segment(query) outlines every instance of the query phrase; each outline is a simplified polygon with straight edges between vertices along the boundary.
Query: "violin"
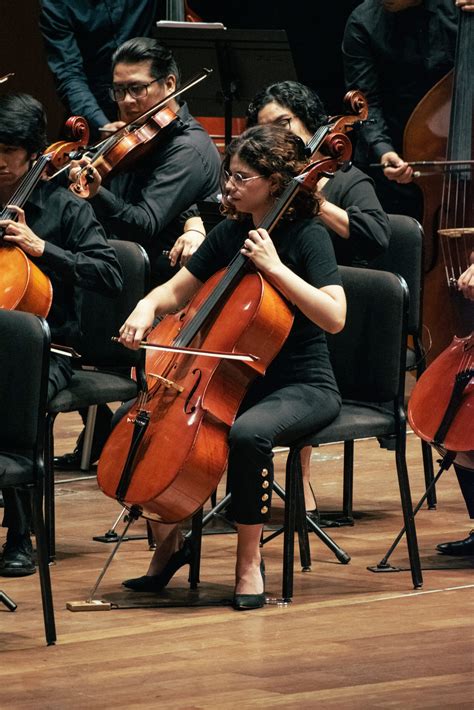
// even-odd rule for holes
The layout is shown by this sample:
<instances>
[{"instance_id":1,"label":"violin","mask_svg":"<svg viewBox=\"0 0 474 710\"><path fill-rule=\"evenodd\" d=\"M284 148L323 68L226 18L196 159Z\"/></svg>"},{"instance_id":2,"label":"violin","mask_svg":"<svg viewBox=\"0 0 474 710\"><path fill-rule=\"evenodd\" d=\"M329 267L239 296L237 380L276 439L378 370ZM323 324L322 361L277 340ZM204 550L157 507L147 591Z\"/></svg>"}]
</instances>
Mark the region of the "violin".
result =
<instances>
[{"instance_id":1,"label":"violin","mask_svg":"<svg viewBox=\"0 0 474 710\"><path fill-rule=\"evenodd\" d=\"M148 336L148 340L174 349L199 348L202 354L170 352L147 355L146 370L147 384L129 413L117 424L106 443L98 465L98 484L105 494L128 506L138 506L148 515L168 523L181 521L196 512L215 489L226 467L228 451L228 433L247 389L257 375L263 375L287 338L293 322L293 310L278 291L250 266L249 259L239 251L225 270L218 271L206 282L181 312L164 317ZM322 173L337 169L338 160L326 158L307 167L304 173L294 178L259 226L271 232L300 189L314 191ZM247 360L206 357L210 353L237 353L253 353Z\"/></svg>"},{"instance_id":2,"label":"violin","mask_svg":"<svg viewBox=\"0 0 474 710\"><path fill-rule=\"evenodd\" d=\"M98 144L87 152L92 161L80 170L76 179L68 188L78 197L85 198L89 197L90 192L89 187L91 168L95 168L103 179L115 171L123 170L147 153L155 146L158 139L162 140L170 127L176 125L179 120L178 115L167 106L169 102L206 78L213 70L204 68L201 72L187 82L183 86L166 97L138 117L121 128L108 138Z\"/></svg>"},{"instance_id":3,"label":"violin","mask_svg":"<svg viewBox=\"0 0 474 710\"><path fill-rule=\"evenodd\" d=\"M28 257L26 253L19 247L4 243L0 232L0 308L27 311L43 317L47 316L51 307L53 294L50 280ZM64 167L70 160L71 153L88 141L89 133L87 122L81 117L72 117L65 123L71 140L54 143L38 158L33 166L27 173L9 200L9 204L22 208L28 200L39 180L45 176ZM17 212L5 207L0 213L0 219L17 220Z\"/></svg>"},{"instance_id":4,"label":"violin","mask_svg":"<svg viewBox=\"0 0 474 710\"><path fill-rule=\"evenodd\" d=\"M434 360L417 381L408 404L408 419L412 428L420 438L438 447L454 452L474 450L474 332L463 338L454 337L450 345Z\"/></svg>"},{"instance_id":5,"label":"violin","mask_svg":"<svg viewBox=\"0 0 474 710\"><path fill-rule=\"evenodd\" d=\"M431 341L430 359L434 358L446 348L454 335L467 336L474 328L474 304L465 300L457 288L457 279L468 268L470 254L474 249L474 181L473 176L474 154L473 113L474 91L472 78L474 74L474 15L470 12L459 11L455 64L454 69L437 83L422 99L412 113L405 127L403 156L411 165L424 164L429 170L421 170L417 182L423 194L424 269L423 323Z\"/></svg>"}]
</instances>

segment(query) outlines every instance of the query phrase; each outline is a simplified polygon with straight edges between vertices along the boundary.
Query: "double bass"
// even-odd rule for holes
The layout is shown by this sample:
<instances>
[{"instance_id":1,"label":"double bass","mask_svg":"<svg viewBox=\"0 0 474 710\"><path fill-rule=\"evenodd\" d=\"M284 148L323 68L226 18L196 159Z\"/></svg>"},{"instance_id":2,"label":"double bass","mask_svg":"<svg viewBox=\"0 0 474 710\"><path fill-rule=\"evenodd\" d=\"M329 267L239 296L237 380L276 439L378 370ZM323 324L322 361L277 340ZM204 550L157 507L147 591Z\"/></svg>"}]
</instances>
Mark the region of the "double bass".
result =
<instances>
[{"instance_id":1,"label":"double bass","mask_svg":"<svg viewBox=\"0 0 474 710\"><path fill-rule=\"evenodd\" d=\"M459 19L454 69L429 91L414 110L405 127L403 155L407 163L430 161L443 168L442 172L432 171L416 179L423 193L424 265L424 293L423 316L427 340L425 346L430 361L449 345L454 335L466 337L474 328L474 304L463 298L456 286L457 279L468 268L474 247L474 132L473 115L474 93L474 13L459 11Z\"/></svg>"}]
</instances>

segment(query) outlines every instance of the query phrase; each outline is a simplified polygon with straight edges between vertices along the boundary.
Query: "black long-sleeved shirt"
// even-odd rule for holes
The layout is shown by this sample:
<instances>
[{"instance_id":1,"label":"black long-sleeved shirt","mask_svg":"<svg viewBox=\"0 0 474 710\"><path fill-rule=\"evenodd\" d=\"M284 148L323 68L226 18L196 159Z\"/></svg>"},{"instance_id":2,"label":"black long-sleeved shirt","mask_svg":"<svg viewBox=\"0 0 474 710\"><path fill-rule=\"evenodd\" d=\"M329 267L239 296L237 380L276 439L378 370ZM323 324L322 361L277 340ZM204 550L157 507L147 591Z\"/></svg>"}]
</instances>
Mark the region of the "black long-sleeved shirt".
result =
<instances>
[{"instance_id":1,"label":"black long-sleeved shirt","mask_svg":"<svg viewBox=\"0 0 474 710\"><path fill-rule=\"evenodd\" d=\"M39 257L30 259L51 279L53 290L53 302L47 318L54 342L77 346L80 329L78 290L83 289L97 292L113 298L122 289L122 274L115 252L107 243L104 231L87 202L79 199L67 190L50 182L40 181L25 206L26 222L33 232L46 242L43 254Z\"/></svg>"},{"instance_id":2,"label":"black long-sleeved shirt","mask_svg":"<svg viewBox=\"0 0 474 710\"><path fill-rule=\"evenodd\" d=\"M71 115L83 115L88 121L91 128L95 129L117 118L115 105L109 97L107 90L111 83L111 60L113 52L125 41L136 36L149 36L157 18L158 0L70 0L41 0L40 26L45 42L48 64L55 78L59 95Z\"/></svg>"},{"instance_id":3,"label":"black long-sleeved shirt","mask_svg":"<svg viewBox=\"0 0 474 710\"><path fill-rule=\"evenodd\" d=\"M179 111L179 119L149 153L137 161L129 170L117 174L105 183L90 201L99 220L105 226L108 236L138 242L144 247L150 257L152 281L153 286L163 282L172 276L175 271L171 269L168 258L162 254L163 250L169 250L182 233L183 221L182 214L197 202L215 195L218 191L221 160L217 150L207 133L189 113L187 106L183 104Z\"/></svg>"},{"instance_id":4,"label":"black long-sleeved shirt","mask_svg":"<svg viewBox=\"0 0 474 710\"><path fill-rule=\"evenodd\" d=\"M360 89L366 94L369 105L369 118L372 122L365 123L360 132L355 157L356 163L364 165L373 160L379 160L384 153L393 150L401 154L404 129L407 121L414 108L431 87L451 69L454 63L456 33L459 11L452 0L426 0L419 6L395 13L385 11L379 0L366 0L350 14L345 30L342 47L346 85L348 89Z\"/></svg>"}]
</instances>

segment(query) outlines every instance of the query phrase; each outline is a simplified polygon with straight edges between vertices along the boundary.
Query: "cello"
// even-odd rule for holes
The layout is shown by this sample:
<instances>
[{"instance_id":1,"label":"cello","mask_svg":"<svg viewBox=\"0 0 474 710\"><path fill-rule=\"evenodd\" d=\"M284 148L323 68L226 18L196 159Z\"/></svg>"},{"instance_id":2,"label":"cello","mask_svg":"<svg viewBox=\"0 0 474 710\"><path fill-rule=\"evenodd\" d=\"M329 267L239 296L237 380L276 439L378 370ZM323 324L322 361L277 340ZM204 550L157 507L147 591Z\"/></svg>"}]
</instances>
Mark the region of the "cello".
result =
<instances>
[{"instance_id":1,"label":"cello","mask_svg":"<svg viewBox=\"0 0 474 710\"><path fill-rule=\"evenodd\" d=\"M138 507L148 515L167 523L179 522L198 510L216 487L226 467L228 449L227 436L246 390L257 374L264 374L267 366L280 350L291 328L293 317L290 307L279 293L257 272L249 268L248 258L239 251L227 268L215 274L204 284L185 309L176 314L166 316L148 336L149 340L177 348L200 347L204 355L168 353L147 361L148 391L142 392L128 417L124 417L111 433L99 462L98 483L103 492L128 506ZM337 160L326 159L311 166L301 175L293 179L259 226L270 232L300 189L313 190L323 171L337 169ZM207 358L210 350L232 353L237 350L252 352L252 357L245 361ZM152 474L158 461L160 470Z\"/></svg>"},{"instance_id":2,"label":"cello","mask_svg":"<svg viewBox=\"0 0 474 710\"><path fill-rule=\"evenodd\" d=\"M53 294L50 280L28 257L26 253L19 247L4 243L0 232L0 308L27 311L43 317L47 316L51 307ZM73 116L65 124L71 140L57 142L53 144L38 158L33 166L26 174L9 200L10 205L20 207L24 206L40 179L53 170L60 170L69 162L71 153L89 141L89 131L87 123L82 117ZM0 213L0 219L16 220L17 212L6 207Z\"/></svg>"},{"instance_id":3,"label":"cello","mask_svg":"<svg viewBox=\"0 0 474 710\"><path fill-rule=\"evenodd\" d=\"M468 336L462 338L454 337L451 343L431 364L416 383L408 404L408 417L411 427L420 438L436 446L452 452L467 451L474 450L474 331Z\"/></svg>"},{"instance_id":4,"label":"cello","mask_svg":"<svg viewBox=\"0 0 474 710\"><path fill-rule=\"evenodd\" d=\"M474 324L474 305L463 298L456 286L457 279L468 267L471 252L474 248L474 190L472 169L474 153L473 105L474 97L474 16L471 12L460 12L454 69L431 89L418 104L407 123L404 134L404 158L408 163L428 161L444 167L443 172L433 171L416 177L423 194L424 266L424 289L423 321L432 341L429 359L433 359L447 346L454 335L465 336L472 331Z\"/></svg>"}]
</instances>

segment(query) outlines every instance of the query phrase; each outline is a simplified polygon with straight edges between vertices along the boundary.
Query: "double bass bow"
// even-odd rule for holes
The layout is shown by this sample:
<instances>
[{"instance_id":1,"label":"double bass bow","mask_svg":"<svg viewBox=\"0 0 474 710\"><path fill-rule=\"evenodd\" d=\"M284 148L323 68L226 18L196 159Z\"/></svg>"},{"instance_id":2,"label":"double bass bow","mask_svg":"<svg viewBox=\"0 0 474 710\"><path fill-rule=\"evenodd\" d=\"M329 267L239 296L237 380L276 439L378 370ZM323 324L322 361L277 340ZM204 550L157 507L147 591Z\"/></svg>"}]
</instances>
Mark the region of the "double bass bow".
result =
<instances>
[{"instance_id":1,"label":"double bass bow","mask_svg":"<svg viewBox=\"0 0 474 710\"><path fill-rule=\"evenodd\" d=\"M459 18L454 69L429 91L414 110L405 127L403 155L408 164L430 163L436 167L425 174L421 169L417 182L423 194L424 264L424 288L423 321L432 342L430 359L434 358L447 346L454 335L465 336L472 331L474 324L474 305L463 298L456 287L457 279L469 266L471 253L474 249L474 181L473 177L474 151L473 111L474 95L474 13L459 11Z\"/></svg>"},{"instance_id":2,"label":"double bass bow","mask_svg":"<svg viewBox=\"0 0 474 710\"><path fill-rule=\"evenodd\" d=\"M147 515L168 523L181 521L198 510L216 487L225 469L228 452L228 433L247 388L258 374L263 374L286 340L293 322L292 309L277 290L258 272L249 267L249 260L239 250L227 268L214 274L200 289L185 308L176 314L166 316L148 335L148 341L175 348L198 348L205 351L253 353L247 362L189 354L163 353L147 357L146 367L148 384L129 413L114 428L103 450L98 467L98 484L105 494L128 506L138 507ZM325 159L305 168L305 172L292 180L259 226L271 232L300 189L314 190L322 172L337 169L336 159Z\"/></svg>"}]
</instances>

